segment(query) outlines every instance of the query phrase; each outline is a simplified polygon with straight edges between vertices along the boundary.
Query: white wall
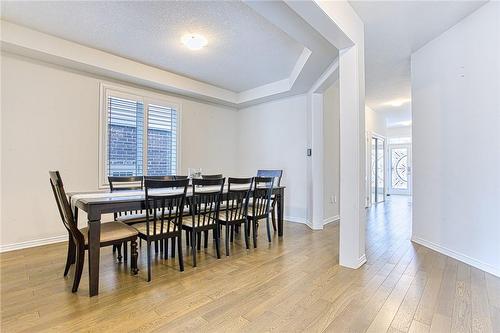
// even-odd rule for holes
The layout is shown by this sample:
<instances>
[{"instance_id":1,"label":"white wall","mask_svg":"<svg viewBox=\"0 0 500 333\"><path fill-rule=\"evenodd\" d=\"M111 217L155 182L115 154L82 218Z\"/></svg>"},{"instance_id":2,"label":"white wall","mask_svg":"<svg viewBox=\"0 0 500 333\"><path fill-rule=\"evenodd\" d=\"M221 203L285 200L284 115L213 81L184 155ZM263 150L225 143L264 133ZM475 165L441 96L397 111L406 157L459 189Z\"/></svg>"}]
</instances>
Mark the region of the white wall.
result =
<instances>
[{"instance_id":1,"label":"white wall","mask_svg":"<svg viewBox=\"0 0 500 333\"><path fill-rule=\"evenodd\" d=\"M340 214L339 207L340 181L340 111L339 88L339 82L338 80L323 92L323 130L324 144L323 149L324 165L323 169L324 173L324 212L323 216L325 222L332 222L338 219Z\"/></svg>"},{"instance_id":2,"label":"white wall","mask_svg":"<svg viewBox=\"0 0 500 333\"><path fill-rule=\"evenodd\" d=\"M285 199L285 218L292 221L306 223L306 128L305 124L306 118L306 94L278 100L254 106L239 110L238 167L241 175L254 176L257 169L284 169L282 184L286 186Z\"/></svg>"},{"instance_id":3,"label":"white wall","mask_svg":"<svg viewBox=\"0 0 500 333\"><path fill-rule=\"evenodd\" d=\"M1 159L1 193L2 207L0 244L4 247L10 244L64 235L65 231L60 220L48 179L48 170L60 169L67 190L96 190L98 185L98 141L99 87L100 79L91 76L19 57L2 53L1 80L2 84L1 115L2 152ZM207 172L222 172L227 175L236 174L237 122L238 112L233 109L198 102L174 96L162 95L163 97L181 105L182 111L181 145L181 164L183 173L189 167L200 167Z\"/></svg>"},{"instance_id":4,"label":"white wall","mask_svg":"<svg viewBox=\"0 0 500 333\"><path fill-rule=\"evenodd\" d=\"M413 164L414 168L413 240L500 276L500 61L500 2L490 2L429 43L412 55Z\"/></svg>"},{"instance_id":5,"label":"white wall","mask_svg":"<svg viewBox=\"0 0 500 333\"><path fill-rule=\"evenodd\" d=\"M411 139L412 134L412 130L411 126L402 126L400 127L388 127L386 130L386 135L388 138L393 137L391 138L404 137L410 137Z\"/></svg>"},{"instance_id":6,"label":"white wall","mask_svg":"<svg viewBox=\"0 0 500 333\"><path fill-rule=\"evenodd\" d=\"M387 135L386 134L386 126L385 117L380 113L373 111L370 107L366 106L365 107L365 128L366 132L374 133L383 136Z\"/></svg>"}]
</instances>

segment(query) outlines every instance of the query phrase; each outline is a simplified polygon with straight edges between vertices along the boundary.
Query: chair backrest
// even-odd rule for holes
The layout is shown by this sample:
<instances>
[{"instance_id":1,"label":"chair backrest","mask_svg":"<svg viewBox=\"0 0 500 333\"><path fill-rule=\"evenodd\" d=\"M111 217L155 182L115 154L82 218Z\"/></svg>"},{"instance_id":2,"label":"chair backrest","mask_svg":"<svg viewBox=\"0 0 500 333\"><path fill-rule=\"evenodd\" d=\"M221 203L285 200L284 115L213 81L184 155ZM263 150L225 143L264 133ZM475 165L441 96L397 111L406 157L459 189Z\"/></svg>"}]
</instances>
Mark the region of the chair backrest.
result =
<instances>
[{"instance_id":1,"label":"chair backrest","mask_svg":"<svg viewBox=\"0 0 500 333\"><path fill-rule=\"evenodd\" d=\"M252 208L253 216L265 216L269 214L271 206L272 194L274 185L275 177L255 177L254 180L253 197Z\"/></svg>"},{"instance_id":2,"label":"chair backrest","mask_svg":"<svg viewBox=\"0 0 500 333\"><path fill-rule=\"evenodd\" d=\"M147 236L155 236L178 232L182 231L182 219L184 210L185 201L189 179L181 180L157 180L145 179L145 186L146 225ZM154 194L154 189L159 189L172 190L173 193Z\"/></svg>"},{"instance_id":3,"label":"chair backrest","mask_svg":"<svg viewBox=\"0 0 500 333\"><path fill-rule=\"evenodd\" d=\"M192 179L193 196L188 199L189 203L192 220L192 226L196 228L204 227L214 225L218 218L220 206L225 180L225 178L221 178L217 179Z\"/></svg>"},{"instance_id":4,"label":"chair backrest","mask_svg":"<svg viewBox=\"0 0 500 333\"><path fill-rule=\"evenodd\" d=\"M143 176L132 176L128 177L124 176L108 176L108 180L110 187L110 191L112 192L124 190L142 190L143 186Z\"/></svg>"},{"instance_id":5,"label":"chair backrest","mask_svg":"<svg viewBox=\"0 0 500 333\"><path fill-rule=\"evenodd\" d=\"M77 227L71 207L65 192L62 179L60 175L59 171L49 171L51 187L56 201L62 222L65 227L72 236L74 240L78 243L83 244L84 241L83 236Z\"/></svg>"},{"instance_id":6,"label":"chair backrest","mask_svg":"<svg viewBox=\"0 0 500 333\"><path fill-rule=\"evenodd\" d=\"M226 219L230 221L235 221L244 220L247 215L249 198L251 190L252 190L253 178L228 178L228 190L226 198L226 204L223 210L226 215Z\"/></svg>"},{"instance_id":7,"label":"chair backrest","mask_svg":"<svg viewBox=\"0 0 500 333\"><path fill-rule=\"evenodd\" d=\"M258 170L257 173L257 177L273 177L275 178L274 183L274 187L280 186L281 179L283 174L283 170Z\"/></svg>"},{"instance_id":8,"label":"chair backrest","mask_svg":"<svg viewBox=\"0 0 500 333\"><path fill-rule=\"evenodd\" d=\"M176 176L170 175L166 176L144 176L144 179L145 181L149 180L153 180L168 181L176 180Z\"/></svg>"},{"instance_id":9,"label":"chair backrest","mask_svg":"<svg viewBox=\"0 0 500 333\"><path fill-rule=\"evenodd\" d=\"M202 179L219 179L223 178L223 174L215 174L211 175L202 175Z\"/></svg>"}]
</instances>

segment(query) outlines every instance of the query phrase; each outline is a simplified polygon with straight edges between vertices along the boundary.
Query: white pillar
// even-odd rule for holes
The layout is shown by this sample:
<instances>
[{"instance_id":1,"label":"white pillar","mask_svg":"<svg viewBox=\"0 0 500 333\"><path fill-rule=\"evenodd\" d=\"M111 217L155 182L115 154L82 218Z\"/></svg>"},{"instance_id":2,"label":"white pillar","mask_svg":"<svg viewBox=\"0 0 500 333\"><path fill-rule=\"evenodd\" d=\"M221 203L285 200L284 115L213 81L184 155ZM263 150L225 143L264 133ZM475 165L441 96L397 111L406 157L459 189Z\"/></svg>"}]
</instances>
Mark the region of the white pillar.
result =
<instances>
[{"instance_id":1,"label":"white pillar","mask_svg":"<svg viewBox=\"0 0 500 333\"><path fill-rule=\"evenodd\" d=\"M342 266L353 268L358 268L366 262L365 249L365 218L363 201L364 195L364 178L365 173L364 166L364 105L360 105L360 101L364 99L364 88L360 84L360 72L358 54L358 44L349 48L341 50L339 56L340 116L340 242L339 259Z\"/></svg>"}]
</instances>

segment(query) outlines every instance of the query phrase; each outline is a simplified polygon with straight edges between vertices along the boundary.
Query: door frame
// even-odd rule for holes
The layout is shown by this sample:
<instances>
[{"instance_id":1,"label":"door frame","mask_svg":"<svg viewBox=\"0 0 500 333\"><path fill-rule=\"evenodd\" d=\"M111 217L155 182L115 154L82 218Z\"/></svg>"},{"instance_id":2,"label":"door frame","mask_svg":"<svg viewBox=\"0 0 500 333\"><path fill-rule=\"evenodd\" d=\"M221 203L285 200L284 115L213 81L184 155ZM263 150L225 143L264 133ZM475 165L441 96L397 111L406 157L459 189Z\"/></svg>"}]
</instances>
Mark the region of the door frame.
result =
<instances>
[{"instance_id":1,"label":"door frame","mask_svg":"<svg viewBox=\"0 0 500 333\"><path fill-rule=\"evenodd\" d=\"M412 143L402 143L400 144L389 144L387 148L388 149L387 156L387 183L386 189L387 187L387 193L393 195L412 195ZM408 186L406 190L396 189L392 188L392 150L399 148L407 148L408 153L407 158Z\"/></svg>"},{"instance_id":2,"label":"door frame","mask_svg":"<svg viewBox=\"0 0 500 333\"><path fill-rule=\"evenodd\" d=\"M372 146L372 138L383 140L384 144L384 155L383 164L384 176L384 180L383 201L380 202L385 201L385 197L387 193L387 175L385 171L387 167L387 153L388 141L386 137L382 135L378 134L374 132L367 131L366 134L366 181L366 202L365 207L368 208L372 206L372 193L371 188L372 176L371 172Z\"/></svg>"}]
</instances>

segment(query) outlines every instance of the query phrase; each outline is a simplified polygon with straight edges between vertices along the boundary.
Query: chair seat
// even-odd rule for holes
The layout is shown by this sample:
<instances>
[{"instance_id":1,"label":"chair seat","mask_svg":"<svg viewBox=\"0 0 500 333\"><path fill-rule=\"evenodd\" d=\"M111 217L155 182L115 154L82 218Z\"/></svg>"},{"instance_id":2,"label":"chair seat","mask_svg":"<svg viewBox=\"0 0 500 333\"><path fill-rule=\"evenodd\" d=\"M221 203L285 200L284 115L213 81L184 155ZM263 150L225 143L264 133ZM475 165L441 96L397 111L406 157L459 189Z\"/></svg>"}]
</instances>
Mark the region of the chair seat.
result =
<instances>
[{"instance_id":1,"label":"chair seat","mask_svg":"<svg viewBox=\"0 0 500 333\"><path fill-rule=\"evenodd\" d=\"M221 210L219 213L219 220L224 222L231 221L241 221L242 219L237 219L234 217L236 217L240 214L232 213L231 215L230 211L227 215L226 211Z\"/></svg>"},{"instance_id":2,"label":"chair seat","mask_svg":"<svg viewBox=\"0 0 500 333\"><path fill-rule=\"evenodd\" d=\"M189 215L184 217L183 216L182 222L183 226L190 227L192 228L193 226L193 220L191 215ZM206 225L215 224L215 220L213 220L209 222L211 223L209 224L207 223ZM195 217L195 222L197 222L198 217ZM200 219L200 225L202 221L202 216ZM201 228L201 225L200 226Z\"/></svg>"},{"instance_id":3,"label":"chair seat","mask_svg":"<svg viewBox=\"0 0 500 333\"><path fill-rule=\"evenodd\" d=\"M101 223L100 232L100 242L103 243L125 239L132 237L137 236L138 233L136 229L121 222L108 222L106 223ZM85 245L88 245L88 227L80 228L80 231L84 237Z\"/></svg>"},{"instance_id":4,"label":"chair seat","mask_svg":"<svg viewBox=\"0 0 500 333\"><path fill-rule=\"evenodd\" d=\"M248 217L253 217L255 216L253 211L253 207L248 207L248 214L247 212ZM258 208L257 211L265 211L265 208ZM262 214L257 216L264 216L265 218L266 214ZM270 214L272 211L271 206L270 208Z\"/></svg>"},{"instance_id":5,"label":"chair seat","mask_svg":"<svg viewBox=\"0 0 500 333\"><path fill-rule=\"evenodd\" d=\"M146 214L144 213L140 213L136 214L131 214L119 216L117 217L116 221L121 222L127 224L131 224L138 223L146 221Z\"/></svg>"},{"instance_id":6,"label":"chair seat","mask_svg":"<svg viewBox=\"0 0 500 333\"><path fill-rule=\"evenodd\" d=\"M134 214L124 215L117 217L116 221L122 222L126 224L132 224L144 222L146 221L146 213L137 213L139 214ZM189 214L189 208L185 206L183 214ZM165 210L165 216L169 215L168 214L168 210L166 208ZM161 210L158 210L157 216L161 215ZM150 219L152 219L153 214L150 214Z\"/></svg>"},{"instance_id":7,"label":"chair seat","mask_svg":"<svg viewBox=\"0 0 500 333\"><path fill-rule=\"evenodd\" d=\"M169 227L168 229L169 225L165 220L163 227L163 229L161 225L161 222L157 221L156 226L156 235L164 233L173 232L175 231L173 223L170 223L170 229ZM133 225L133 229L134 228L140 233L144 235L147 235L148 230L148 226L146 222L141 222L143 223L138 223ZM149 235L155 235L155 224L151 221L149 224Z\"/></svg>"}]
</instances>

